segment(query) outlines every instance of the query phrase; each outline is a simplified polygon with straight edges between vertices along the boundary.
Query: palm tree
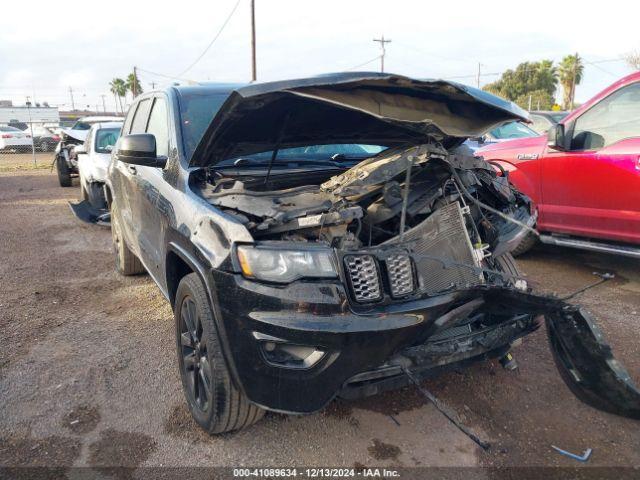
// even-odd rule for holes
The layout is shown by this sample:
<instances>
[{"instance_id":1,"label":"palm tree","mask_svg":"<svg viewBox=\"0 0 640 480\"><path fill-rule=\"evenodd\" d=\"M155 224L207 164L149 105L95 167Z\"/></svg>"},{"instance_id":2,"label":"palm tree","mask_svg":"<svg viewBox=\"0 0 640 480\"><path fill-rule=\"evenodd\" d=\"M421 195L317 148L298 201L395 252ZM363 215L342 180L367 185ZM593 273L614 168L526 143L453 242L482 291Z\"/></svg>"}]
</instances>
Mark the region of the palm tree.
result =
<instances>
[{"instance_id":1,"label":"palm tree","mask_svg":"<svg viewBox=\"0 0 640 480\"><path fill-rule=\"evenodd\" d=\"M134 99L136 95L140 95L143 91L141 85L137 76L133 72L127 76L126 81L126 86L127 90L131 92Z\"/></svg>"},{"instance_id":2,"label":"palm tree","mask_svg":"<svg viewBox=\"0 0 640 480\"><path fill-rule=\"evenodd\" d=\"M124 113L122 102L122 98L126 95L127 90L127 86L125 80L119 78L115 78L109 83L110 87L110 91L114 94L114 98L116 99L116 108L119 104L120 108L120 112Z\"/></svg>"},{"instance_id":3,"label":"palm tree","mask_svg":"<svg viewBox=\"0 0 640 480\"><path fill-rule=\"evenodd\" d=\"M568 55L563 58L558 68L560 81L563 88L563 107L565 110L569 110L573 109L575 93L575 88L581 81L583 75L584 67L582 60L577 53L574 55Z\"/></svg>"}]
</instances>

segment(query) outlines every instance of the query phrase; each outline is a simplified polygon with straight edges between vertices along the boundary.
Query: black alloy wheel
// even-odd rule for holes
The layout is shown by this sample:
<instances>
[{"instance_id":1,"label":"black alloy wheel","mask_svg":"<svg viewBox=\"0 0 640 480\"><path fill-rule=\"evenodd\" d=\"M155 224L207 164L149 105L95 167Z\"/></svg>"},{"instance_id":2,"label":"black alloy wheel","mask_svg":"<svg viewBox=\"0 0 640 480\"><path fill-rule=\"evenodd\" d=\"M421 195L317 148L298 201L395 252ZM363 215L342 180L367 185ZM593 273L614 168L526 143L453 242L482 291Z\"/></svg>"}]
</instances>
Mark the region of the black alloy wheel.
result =
<instances>
[{"instance_id":1,"label":"black alloy wheel","mask_svg":"<svg viewBox=\"0 0 640 480\"><path fill-rule=\"evenodd\" d=\"M187 296L183 300L180 313L180 339L183 374L187 381L186 390L193 404L204 413L209 412L213 395L212 390L212 372L207 353L207 342L200 317L197 310L195 302L191 296Z\"/></svg>"}]
</instances>

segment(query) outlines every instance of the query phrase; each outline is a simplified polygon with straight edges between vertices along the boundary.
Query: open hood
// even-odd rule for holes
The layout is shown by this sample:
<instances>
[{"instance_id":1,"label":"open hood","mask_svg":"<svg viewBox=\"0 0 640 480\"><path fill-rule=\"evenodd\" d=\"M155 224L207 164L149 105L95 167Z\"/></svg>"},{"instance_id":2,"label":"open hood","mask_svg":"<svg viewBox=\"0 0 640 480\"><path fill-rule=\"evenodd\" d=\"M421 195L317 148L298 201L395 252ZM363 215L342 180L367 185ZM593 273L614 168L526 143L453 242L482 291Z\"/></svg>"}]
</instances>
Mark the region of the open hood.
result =
<instances>
[{"instance_id":1,"label":"open hood","mask_svg":"<svg viewBox=\"0 0 640 480\"><path fill-rule=\"evenodd\" d=\"M64 129L61 131L66 135L72 138L81 142L85 141L89 130Z\"/></svg>"},{"instance_id":2,"label":"open hood","mask_svg":"<svg viewBox=\"0 0 640 480\"><path fill-rule=\"evenodd\" d=\"M355 143L392 145L429 143L429 139L441 142L447 147L462 142L466 137L477 136L509 120L528 120L528 114L512 103L475 88L444 80L417 80L398 75L365 72L334 74L302 79L255 84L234 90L218 112L205 132L190 161L190 166L210 166L222 160L279 148L332 143Z\"/></svg>"}]
</instances>

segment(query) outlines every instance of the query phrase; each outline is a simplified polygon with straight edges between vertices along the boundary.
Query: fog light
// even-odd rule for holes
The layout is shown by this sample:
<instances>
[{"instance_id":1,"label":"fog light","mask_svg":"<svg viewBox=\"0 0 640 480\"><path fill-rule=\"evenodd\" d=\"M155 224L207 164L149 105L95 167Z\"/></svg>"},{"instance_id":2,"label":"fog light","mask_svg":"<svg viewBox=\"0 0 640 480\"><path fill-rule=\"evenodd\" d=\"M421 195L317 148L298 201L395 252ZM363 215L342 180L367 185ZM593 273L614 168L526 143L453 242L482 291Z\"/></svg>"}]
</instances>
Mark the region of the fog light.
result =
<instances>
[{"instance_id":1,"label":"fog light","mask_svg":"<svg viewBox=\"0 0 640 480\"><path fill-rule=\"evenodd\" d=\"M267 342L262 344L263 356L268 363L278 367L296 369L307 369L312 367L320 361L324 356L325 352L314 347L277 343Z\"/></svg>"}]
</instances>

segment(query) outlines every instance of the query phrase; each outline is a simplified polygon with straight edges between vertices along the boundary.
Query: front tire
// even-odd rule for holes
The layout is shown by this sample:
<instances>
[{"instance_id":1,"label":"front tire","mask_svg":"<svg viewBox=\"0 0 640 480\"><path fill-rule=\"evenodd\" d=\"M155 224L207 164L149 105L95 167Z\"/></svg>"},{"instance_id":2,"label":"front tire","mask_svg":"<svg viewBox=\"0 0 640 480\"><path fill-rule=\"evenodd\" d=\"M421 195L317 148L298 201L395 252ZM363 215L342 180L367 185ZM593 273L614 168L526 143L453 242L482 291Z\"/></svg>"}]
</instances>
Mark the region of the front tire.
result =
<instances>
[{"instance_id":1,"label":"front tire","mask_svg":"<svg viewBox=\"0 0 640 480\"><path fill-rule=\"evenodd\" d=\"M518 245L511 253L514 257L519 256L527 252L533 248L536 244L538 239L536 235L532 232L528 231L525 237L521 241Z\"/></svg>"},{"instance_id":2,"label":"front tire","mask_svg":"<svg viewBox=\"0 0 640 480\"><path fill-rule=\"evenodd\" d=\"M140 261L127 246L122 233L120 222L119 213L113 203L111 211L111 223L112 241L115 257L115 268L118 273L124 276L128 276L140 274L145 272L145 268Z\"/></svg>"},{"instance_id":3,"label":"front tire","mask_svg":"<svg viewBox=\"0 0 640 480\"><path fill-rule=\"evenodd\" d=\"M513 255L510 253L506 253L495 258L495 260L499 269L500 270L514 277L522 277L522 273L519 268L515 260Z\"/></svg>"},{"instance_id":4,"label":"front tire","mask_svg":"<svg viewBox=\"0 0 640 480\"><path fill-rule=\"evenodd\" d=\"M72 183L70 170L65 160L62 156L58 156L56 160L56 167L59 183L61 187L71 187Z\"/></svg>"},{"instance_id":5,"label":"front tire","mask_svg":"<svg viewBox=\"0 0 640 480\"><path fill-rule=\"evenodd\" d=\"M191 273L182 278L177 289L174 311L179 368L185 395L189 409L195 421L211 435L243 429L262 419L265 411L249 402L246 396L233 384L221 347L212 309L209 304L204 285L196 273Z\"/></svg>"},{"instance_id":6,"label":"front tire","mask_svg":"<svg viewBox=\"0 0 640 480\"><path fill-rule=\"evenodd\" d=\"M103 190L102 184L91 182L87 184L87 188L84 192L87 200L91 206L97 209L106 209L106 201Z\"/></svg>"}]
</instances>

